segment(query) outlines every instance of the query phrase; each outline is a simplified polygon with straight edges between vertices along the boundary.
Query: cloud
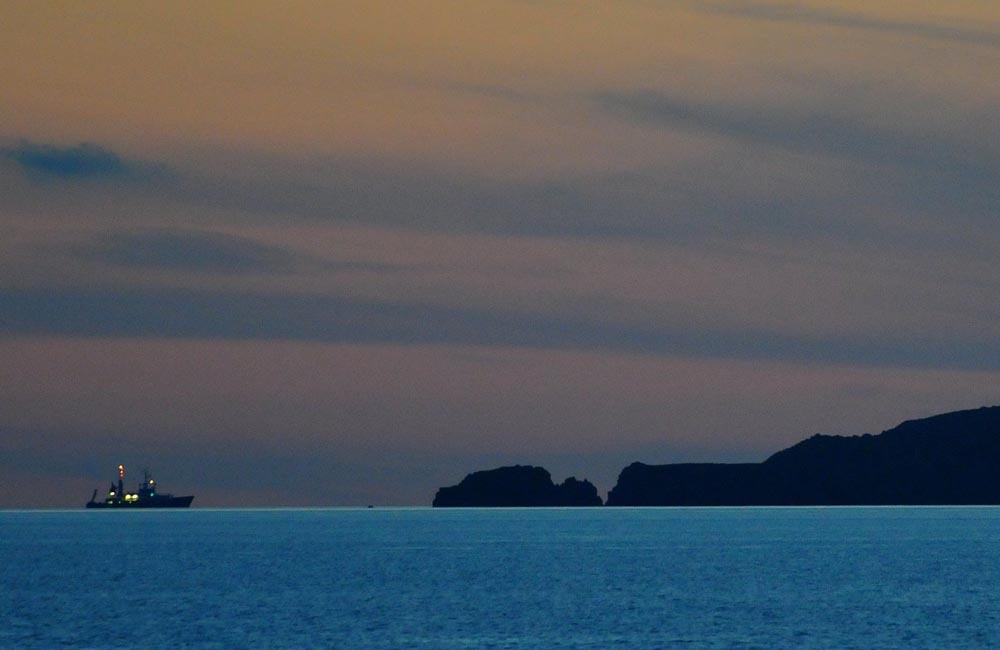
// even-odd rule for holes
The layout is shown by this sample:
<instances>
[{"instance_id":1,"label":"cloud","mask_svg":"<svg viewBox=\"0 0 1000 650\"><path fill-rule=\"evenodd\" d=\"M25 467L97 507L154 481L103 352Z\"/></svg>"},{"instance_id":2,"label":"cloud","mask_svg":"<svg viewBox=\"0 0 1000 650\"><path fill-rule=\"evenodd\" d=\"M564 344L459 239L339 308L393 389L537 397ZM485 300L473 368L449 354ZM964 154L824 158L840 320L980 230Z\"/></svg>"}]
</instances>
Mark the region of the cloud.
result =
<instances>
[{"instance_id":1,"label":"cloud","mask_svg":"<svg viewBox=\"0 0 1000 650\"><path fill-rule=\"evenodd\" d=\"M64 247L40 246L39 250L66 252L83 261L95 261L121 268L140 270L158 270L220 274L290 274L304 272L357 272L390 273L434 270L440 268L430 265L396 264L362 260L352 261L322 258L286 247L264 243L255 239L216 232L174 228L163 228L132 232L106 232L96 235L92 241L82 244L69 244Z\"/></svg>"},{"instance_id":2,"label":"cloud","mask_svg":"<svg viewBox=\"0 0 1000 650\"><path fill-rule=\"evenodd\" d=\"M682 160L645 161L634 169L587 174L554 174L539 178L497 178L437 162L343 157L292 158L255 153L237 156L216 152L209 163L194 156L140 182L106 184L75 183L57 194L36 183L19 183L11 176L0 200L10 213L36 214L40 208L75 222L83 215L100 227L163 223L230 230L235 226L301 222L354 224L441 233L479 233L552 238L690 240L694 238L769 235L801 237L829 236L891 242L903 237L934 237L943 217L961 223L990 222L1000 197L1000 156L987 138L973 139L960 124L954 138L930 128L919 134L874 127L839 110L814 116L795 109L761 110L718 102L700 102L646 89L602 92L588 97L601 108L601 120L611 116L665 129L717 134L728 140L721 149L715 143ZM234 251L240 242L192 241L189 235L146 235L134 242L118 238L99 243L95 252L120 265L169 267L182 262L207 269L207 264L246 270L283 264L270 251ZM934 224L900 232L893 215L906 214L911 222L934 219ZM859 161L861 165L843 165L844 160Z\"/></svg>"},{"instance_id":3,"label":"cloud","mask_svg":"<svg viewBox=\"0 0 1000 650\"><path fill-rule=\"evenodd\" d=\"M727 329L692 325L623 324L584 318L533 315L499 309L451 307L428 303L378 302L329 295L262 293L179 289L115 290L0 289L0 333L7 335L310 341L346 343L454 344L551 349L602 350L658 355L681 354L719 358L774 359L810 362L1000 370L1000 347L998 343L929 336L819 336L791 335L744 327Z\"/></svg>"},{"instance_id":4,"label":"cloud","mask_svg":"<svg viewBox=\"0 0 1000 650\"><path fill-rule=\"evenodd\" d=\"M841 196L808 198L795 218L808 220L810 209L820 213L831 208L848 216L855 205L894 205L914 216L928 210L967 220L993 219L993 207L1000 202L1000 151L989 137L974 136L975 125L941 134L932 125L917 132L872 124L853 116L850 110L820 111L793 108L753 107L723 102L697 102L665 92L642 88L630 90L596 93L595 100L605 111L620 118L667 129L676 129L705 133L787 153L862 163L868 170L841 170L839 175L852 181ZM787 196L778 194L773 206L780 215ZM759 169L761 156L759 148L753 157ZM821 188L827 183L817 182L814 187ZM713 193L724 195L722 188Z\"/></svg>"},{"instance_id":5,"label":"cloud","mask_svg":"<svg viewBox=\"0 0 1000 650\"><path fill-rule=\"evenodd\" d=\"M412 163L384 160L331 159L291 162L255 158L255 169L244 170L236 165L228 177L194 171L164 190L163 198L194 210L210 210L219 214L236 215L244 224L306 221L400 228L424 232L608 239L669 239L674 241L723 232L737 236L750 232L832 232L870 195L880 196L892 182L864 177L844 179L845 170L832 170L821 161L798 162L780 150L757 152L754 169L732 156L716 156L625 171L526 179L496 179L423 161ZM867 234L877 224L857 224L856 233ZM850 187L852 194L830 195L841 187ZM947 202L953 195L942 192L937 202ZM766 192L754 186L766 184Z\"/></svg>"},{"instance_id":6,"label":"cloud","mask_svg":"<svg viewBox=\"0 0 1000 650\"><path fill-rule=\"evenodd\" d=\"M981 173L994 172L1000 161L1000 152L986 143L972 146L930 132L912 133L871 125L848 114L791 109L759 108L723 103L700 103L666 93L647 89L637 89L620 92L597 93L596 100L608 111L619 116L651 124L709 132L793 151L862 160L880 163L903 164L918 167L956 167Z\"/></svg>"},{"instance_id":7,"label":"cloud","mask_svg":"<svg viewBox=\"0 0 1000 650\"><path fill-rule=\"evenodd\" d=\"M0 149L0 155L15 162L28 174L59 178L94 178L124 176L132 171L131 165L114 152L99 145L85 142L75 146L66 147L23 141L16 145Z\"/></svg>"},{"instance_id":8,"label":"cloud","mask_svg":"<svg viewBox=\"0 0 1000 650\"><path fill-rule=\"evenodd\" d=\"M299 259L294 253L278 246L268 245L246 238L213 232L171 229L129 233L123 232L105 233L93 244L77 247L74 252L83 258L99 260L120 267L233 273L261 272L276 273L293 271Z\"/></svg>"},{"instance_id":9,"label":"cloud","mask_svg":"<svg viewBox=\"0 0 1000 650\"><path fill-rule=\"evenodd\" d=\"M807 6L771 3L749 2L742 1L737 3L696 4L701 11L778 22L794 22L865 30L931 39L963 44L990 47L1000 47L1000 33L975 29L910 21L890 20L854 13Z\"/></svg>"}]
</instances>

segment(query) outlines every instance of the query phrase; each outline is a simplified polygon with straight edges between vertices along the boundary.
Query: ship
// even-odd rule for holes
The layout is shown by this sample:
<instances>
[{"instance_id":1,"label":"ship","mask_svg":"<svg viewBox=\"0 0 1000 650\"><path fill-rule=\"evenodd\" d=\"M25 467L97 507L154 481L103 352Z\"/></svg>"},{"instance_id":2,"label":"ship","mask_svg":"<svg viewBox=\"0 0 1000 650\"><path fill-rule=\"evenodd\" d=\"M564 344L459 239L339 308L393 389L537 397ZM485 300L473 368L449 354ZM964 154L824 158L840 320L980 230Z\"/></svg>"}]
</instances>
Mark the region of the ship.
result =
<instances>
[{"instance_id":1,"label":"ship","mask_svg":"<svg viewBox=\"0 0 1000 650\"><path fill-rule=\"evenodd\" d=\"M192 503L194 496L177 496L158 492L156 481L148 471L144 471L144 477L134 492L126 492L124 488L125 470L124 466L120 464L118 468L119 477L117 483L112 483L105 498L98 500L98 489L95 489L90 501L86 504L86 508L187 508Z\"/></svg>"}]
</instances>

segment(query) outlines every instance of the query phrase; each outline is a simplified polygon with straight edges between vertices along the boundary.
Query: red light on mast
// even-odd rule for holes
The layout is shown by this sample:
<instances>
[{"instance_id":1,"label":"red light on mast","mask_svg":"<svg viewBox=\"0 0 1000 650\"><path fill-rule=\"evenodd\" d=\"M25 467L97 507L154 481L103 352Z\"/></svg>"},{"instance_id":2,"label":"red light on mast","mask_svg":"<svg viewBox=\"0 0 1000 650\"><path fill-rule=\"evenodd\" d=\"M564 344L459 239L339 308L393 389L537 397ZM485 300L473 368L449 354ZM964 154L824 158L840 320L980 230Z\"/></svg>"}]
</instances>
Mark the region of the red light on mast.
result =
<instances>
[{"instance_id":1,"label":"red light on mast","mask_svg":"<svg viewBox=\"0 0 1000 650\"><path fill-rule=\"evenodd\" d=\"M120 463L118 467L119 473L119 477L123 479L125 474L124 470L124 466Z\"/></svg>"}]
</instances>

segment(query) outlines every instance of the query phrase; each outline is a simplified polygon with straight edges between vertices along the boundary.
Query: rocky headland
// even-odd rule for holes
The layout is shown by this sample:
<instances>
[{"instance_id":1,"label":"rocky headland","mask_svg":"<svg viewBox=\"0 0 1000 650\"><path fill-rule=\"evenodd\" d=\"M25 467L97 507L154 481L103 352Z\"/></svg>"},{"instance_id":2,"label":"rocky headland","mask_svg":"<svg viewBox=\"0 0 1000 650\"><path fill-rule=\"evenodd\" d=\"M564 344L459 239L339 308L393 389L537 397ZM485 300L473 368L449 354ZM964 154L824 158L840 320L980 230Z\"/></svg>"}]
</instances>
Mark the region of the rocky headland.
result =
<instances>
[{"instance_id":1,"label":"rocky headland","mask_svg":"<svg viewBox=\"0 0 1000 650\"><path fill-rule=\"evenodd\" d=\"M917 505L1000 504L1000 406L944 414L905 422L878 435L842 436L815 435L756 464L685 464L651 465L635 462L622 471L614 488L608 493L608 506L827 505Z\"/></svg>"}]
</instances>

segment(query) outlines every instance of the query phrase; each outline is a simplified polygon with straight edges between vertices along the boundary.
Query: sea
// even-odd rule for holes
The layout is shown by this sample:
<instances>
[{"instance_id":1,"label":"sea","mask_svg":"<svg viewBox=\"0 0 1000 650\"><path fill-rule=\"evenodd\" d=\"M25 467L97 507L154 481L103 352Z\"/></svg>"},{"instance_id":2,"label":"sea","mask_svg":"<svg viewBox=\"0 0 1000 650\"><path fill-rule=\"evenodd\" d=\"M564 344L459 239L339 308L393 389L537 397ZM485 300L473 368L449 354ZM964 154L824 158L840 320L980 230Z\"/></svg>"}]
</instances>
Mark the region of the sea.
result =
<instances>
[{"instance_id":1,"label":"sea","mask_svg":"<svg viewBox=\"0 0 1000 650\"><path fill-rule=\"evenodd\" d=\"M85 511L0 511L0 648L341 648L345 649L588 648L1000 648L1000 507L841 507L837 508L338 509Z\"/></svg>"}]
</instances>

